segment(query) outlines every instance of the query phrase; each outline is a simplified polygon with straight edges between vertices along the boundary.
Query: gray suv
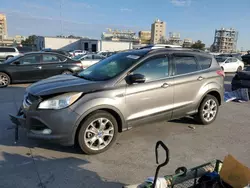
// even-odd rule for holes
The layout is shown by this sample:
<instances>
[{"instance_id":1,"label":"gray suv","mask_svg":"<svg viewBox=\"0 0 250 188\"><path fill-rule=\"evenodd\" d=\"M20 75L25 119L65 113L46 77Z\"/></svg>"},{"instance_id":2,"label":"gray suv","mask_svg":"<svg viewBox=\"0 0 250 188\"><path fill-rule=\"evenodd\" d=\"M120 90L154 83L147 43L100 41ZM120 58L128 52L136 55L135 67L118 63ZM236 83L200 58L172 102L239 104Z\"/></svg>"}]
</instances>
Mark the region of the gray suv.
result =
<instances>
[{"instance_id":1,"label":"gray suv","mask_svg":"<svg viewBox=\"0 0 250 188\"><path fill-rule=\"evenodd\" d=\"M71 75L61 75L53 77L37 82L26 89L26 92L18 115L10 115L12 122L28 129L28 137L41 139L52 140L64 145L72 145L77 143L86 154L96 154L107 150L115 141L118 133L127 130L142 123L165 119L169 120L187 116L192 116L202 124L210 124L215 120L221 104L223 100L224 84L224 73L220 68L214 57L209 54L186 49L178 49L159 49L155 50L149 49L134 50L120 53L111 56L77 74Z\"/></svg>"},{"instance_id":2,"label":"gray suv","mask_svg":"<svg viewBox=\"0 0 250 188\"><path fill-rule=\"evenodd\" d=\"M19 53L19 52L17 48L13 47L0 47L0 59L3 60L7 60L9 58L13 57L20 54Z\"/></svg>"}]
</instances>

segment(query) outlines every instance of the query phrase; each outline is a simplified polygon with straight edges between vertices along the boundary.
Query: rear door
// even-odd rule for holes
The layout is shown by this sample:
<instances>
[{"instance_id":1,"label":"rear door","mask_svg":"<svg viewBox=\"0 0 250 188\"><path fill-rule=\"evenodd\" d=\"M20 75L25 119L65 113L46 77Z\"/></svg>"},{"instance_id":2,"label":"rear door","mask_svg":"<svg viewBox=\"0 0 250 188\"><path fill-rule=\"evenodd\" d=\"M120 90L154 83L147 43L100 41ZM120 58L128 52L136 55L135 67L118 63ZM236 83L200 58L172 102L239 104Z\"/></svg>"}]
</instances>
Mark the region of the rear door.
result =
<instances>
[{"instance_id":1,"label":"rear door","mask_svg":"<svg viewBox=\"0 0 250 188\"><path fill-rule=\"evenodd\" d=\"M58 54L53 54L45 53L47 54L42 54L42 64L43 70L42 68L43 74L43 78L47 78L55 75L62 74L62 73L65 69L65 62L67 59L67 58Z\"/></svg>"},{"instance_id":2,"label":"rear door","mask_svg":"<svg viewBox=\"0 0 250 188\"><path fill-rule=\"evenodd\" d=\"M6 50L5 49L7 48L1 47L0 48L0 60L2 60L6 58Z\"/></svg>"},{"instance_id":3,"label":"rear door","mask_svg":"<svg viewBox=\"0 0 250 188\"><path fill-rule=\"evenodd\" d=\"M173 83L174 91L174 105L173 116L176 117L182 116L186 113L191 111L195 109L194 108L195 101L198 95L201 88L205 82L206 78L205 74L201 69L200 65L199 65L195 56L191 54L187 53L176 53L173 55L174 71L174 79Z\"/></svg>"},{"instance_id":4,"label":"rear door","mask_svg":"<svg viewBox=\"0 0 250 188\"><path fill-rule=\"evenodd\" d=\"M17 60L21 64L17 65L11 64L9 68L12 75L12 79L15 80L22 82L29 81L36 81L42 79L43 75L42 70L41 59L41 55L39 54L28 54L30 55L26 55Z\"/></svg>"}]
</instances>

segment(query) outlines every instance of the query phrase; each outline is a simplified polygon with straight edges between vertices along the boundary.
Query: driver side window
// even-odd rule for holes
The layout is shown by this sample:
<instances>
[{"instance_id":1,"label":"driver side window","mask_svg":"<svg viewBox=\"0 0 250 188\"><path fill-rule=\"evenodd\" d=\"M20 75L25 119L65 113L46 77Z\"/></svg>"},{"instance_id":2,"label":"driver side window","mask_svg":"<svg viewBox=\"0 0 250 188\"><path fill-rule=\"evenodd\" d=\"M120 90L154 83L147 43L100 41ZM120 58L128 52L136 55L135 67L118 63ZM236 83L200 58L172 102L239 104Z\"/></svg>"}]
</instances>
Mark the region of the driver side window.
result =
<instances>
[{"instance_id":1,"label":"driver side window","mask_svg":"<svg viewBox=\"0 0 250 188\"><path fill-rule=\"evenodd\" d=\"M133 71L133 74L141 74L145 76L146 80L146 82L152 81L167 77L169 76L169 61L168 57L155 57L148 60L147 60L140 66Z\"/></svg>"}]
</instances>

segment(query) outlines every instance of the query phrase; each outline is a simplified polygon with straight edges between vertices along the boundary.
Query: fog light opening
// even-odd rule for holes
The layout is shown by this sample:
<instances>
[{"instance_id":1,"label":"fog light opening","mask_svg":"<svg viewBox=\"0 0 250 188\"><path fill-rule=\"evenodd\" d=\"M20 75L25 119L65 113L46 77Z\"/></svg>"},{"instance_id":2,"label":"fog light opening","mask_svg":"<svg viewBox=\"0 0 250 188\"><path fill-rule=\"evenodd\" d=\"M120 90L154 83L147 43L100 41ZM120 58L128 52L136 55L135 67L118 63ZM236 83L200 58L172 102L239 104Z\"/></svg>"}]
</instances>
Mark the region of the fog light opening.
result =
<instances>
[{"instance_id":1,"label":"fog light opening","mask_svg":"<svg viewBox=\"0 0 250 188\"><path fill-rule=\"evenodd\" d=\"M53 132L52 131L51 129L44 129L42 130L30 130L31 132L35 134L40 134L49 135Z\"/></svg>"}]
</instances>

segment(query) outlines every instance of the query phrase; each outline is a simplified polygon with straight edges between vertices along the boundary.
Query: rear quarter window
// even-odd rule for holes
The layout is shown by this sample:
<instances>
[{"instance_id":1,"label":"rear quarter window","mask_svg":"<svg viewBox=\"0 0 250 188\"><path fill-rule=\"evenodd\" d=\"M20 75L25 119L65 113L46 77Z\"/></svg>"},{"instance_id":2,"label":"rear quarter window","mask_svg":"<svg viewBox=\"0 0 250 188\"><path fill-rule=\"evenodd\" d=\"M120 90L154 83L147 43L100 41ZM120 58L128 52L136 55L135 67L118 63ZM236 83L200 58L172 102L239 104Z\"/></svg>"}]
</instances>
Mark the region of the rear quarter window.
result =
<instances>
[{"instance_id":1,"label":"rear quarter window","mask_svg":"<svg viewBox=\"0 0 250 188\"><path fill-rule=\"evenodd\" d=\"M0 48L0 52L16 52L14 48Z\"/></svg>"},{"instance_id":2,"label":"rear quarter window","mask_svg":"<svg viewBox=\"0 0 250 188\"><path fill-rule=\"evenodd\" d=\"M212 62L212 58L210 57L198 56L197 59L202 69L206 69L210 68Z\"/></svg>"}]
</instances>

